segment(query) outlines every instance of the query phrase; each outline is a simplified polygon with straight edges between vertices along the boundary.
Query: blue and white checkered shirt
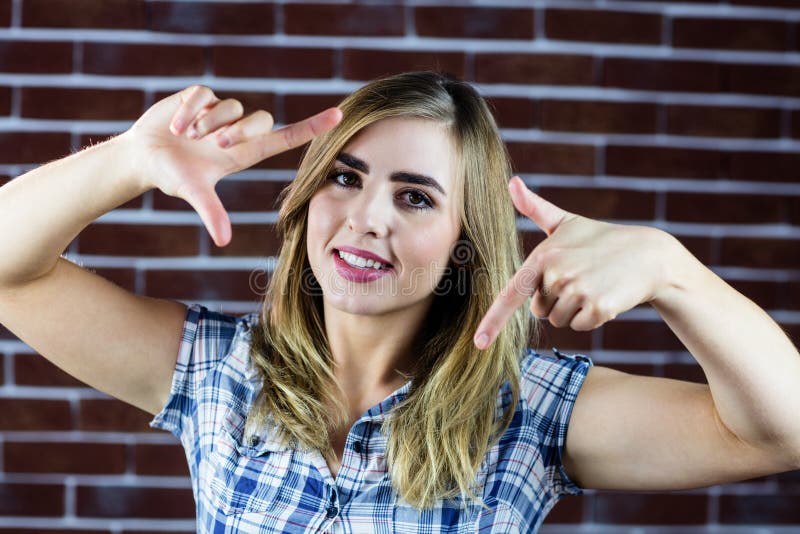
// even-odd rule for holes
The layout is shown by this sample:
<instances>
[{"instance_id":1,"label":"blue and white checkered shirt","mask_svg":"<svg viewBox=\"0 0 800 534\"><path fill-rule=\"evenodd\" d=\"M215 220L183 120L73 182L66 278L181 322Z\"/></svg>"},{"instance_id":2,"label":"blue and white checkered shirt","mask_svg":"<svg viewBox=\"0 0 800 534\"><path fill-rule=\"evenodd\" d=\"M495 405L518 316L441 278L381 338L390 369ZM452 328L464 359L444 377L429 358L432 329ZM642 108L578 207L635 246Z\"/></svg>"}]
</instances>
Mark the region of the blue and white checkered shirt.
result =
<instances>
[{"instance_id":1,"label":"blue and white checkered shirt","mask_svg":"<svg viewBox=\"0 0 800 534\"><path fill-rule=\"evenodd\" d=\"M521 361L521 396L511 424L501 439L488 452L478 472L478 480L488 511L471 502L464 510L456 500L441 500L433 510L418 511L403 501L390 485L385 457L386 437L379 432L386 413L407 395L410 381L363 414L350 430L335 480L319 451L308 452L279 444L275 428L264 428L253 436L243 436L245 418L258 390L257 374L249 363L249 332L259 318L257 313L236 317L213 312L196 303L188 308L169 400L149 425L170 431L179 438L186 452L197 509L197 532L204 533L330 532L335 533L485 533L536 532L553 506L566 494L579 495L584 491L567 477L560 460L569 419L578 392L593 361L584 355L565 355L554 349L555 357L540 355L529 348ZM507 382L498 393L498 415L511 400Z\"/></svg>"}]
</instances>

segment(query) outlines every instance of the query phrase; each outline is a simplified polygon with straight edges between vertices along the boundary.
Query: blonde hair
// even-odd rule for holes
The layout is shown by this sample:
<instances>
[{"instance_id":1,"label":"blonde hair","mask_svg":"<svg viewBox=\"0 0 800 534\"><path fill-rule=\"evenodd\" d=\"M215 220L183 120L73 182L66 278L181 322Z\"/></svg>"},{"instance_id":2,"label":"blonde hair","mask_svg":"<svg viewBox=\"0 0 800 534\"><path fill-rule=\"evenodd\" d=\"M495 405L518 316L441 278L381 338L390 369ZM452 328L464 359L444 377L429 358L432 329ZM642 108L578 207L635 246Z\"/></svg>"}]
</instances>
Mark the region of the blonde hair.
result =
<instances>
[{"instance_id":1,"label":"blonde hair","mask_svg":"<svg viewBox=\"0 0 800 534\"><path fill-rule=\"evenodd\" d=\"M389 412L380 430L387 438L386 459L391 483L402 499L418 509L431 509L437 500L459 496L486 505L471 489L484 456L510 425L519 397L520 359L533 334L538 339L538 323L524 307L516 311L492 345L482 352L472 342L477 326L506 283L521 266L521 248L507 184L512 172L509 156L486 101L468 84L441 72L421 71L382 77L363 86L340 102L343 118L334 128L313 140L306 149L295 180L281 192L277 228L283 243L262 304L261 321L253 331L250 355L263 384L248 417L248 428L259 428L271 418L284 439L309 449L319 449L327 460L336 457L330 444L330 432L350 424L345 396L333 373L333 362L323 324L321 291L311 271L306 248L307 217L310 200L332 170L337 155L352 137L367 126L387 117L401 117L431 120L446 126L460 152L462 174L456 185L462 232L451 253L451 268L437 287L451 287L450 291L437 291L422 331L416 334L416 363L409 395ZM513 400L501 418L496 419L496 404L500 386L508 380Z\"/></svg>"}]
</instances>

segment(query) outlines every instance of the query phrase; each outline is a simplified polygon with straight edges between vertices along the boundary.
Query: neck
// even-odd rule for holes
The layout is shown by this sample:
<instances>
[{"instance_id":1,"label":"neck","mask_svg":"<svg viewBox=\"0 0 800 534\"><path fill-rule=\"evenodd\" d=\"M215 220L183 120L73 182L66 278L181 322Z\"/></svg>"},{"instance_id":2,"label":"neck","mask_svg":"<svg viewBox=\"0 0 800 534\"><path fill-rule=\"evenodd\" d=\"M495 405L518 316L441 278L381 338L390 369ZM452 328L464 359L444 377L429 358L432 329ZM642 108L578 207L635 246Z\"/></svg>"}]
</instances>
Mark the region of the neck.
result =
<instances>
[{"instance_id":1,"label":"neck","mask_svg":"<svg viewBox=\"0 0 800 534\"><path fill-rule=\"evenodd\" d=\"M414 306L379 315L360 315L348 313L334 308L323 302L325 330L335 365L335 373L343 388L352 399L372 397L375 393L392 392L408 380L401 373L411 374L417 356L414 352L417 333L422 329L431 301L425 301Z\"/></svg>"}]
</instances>

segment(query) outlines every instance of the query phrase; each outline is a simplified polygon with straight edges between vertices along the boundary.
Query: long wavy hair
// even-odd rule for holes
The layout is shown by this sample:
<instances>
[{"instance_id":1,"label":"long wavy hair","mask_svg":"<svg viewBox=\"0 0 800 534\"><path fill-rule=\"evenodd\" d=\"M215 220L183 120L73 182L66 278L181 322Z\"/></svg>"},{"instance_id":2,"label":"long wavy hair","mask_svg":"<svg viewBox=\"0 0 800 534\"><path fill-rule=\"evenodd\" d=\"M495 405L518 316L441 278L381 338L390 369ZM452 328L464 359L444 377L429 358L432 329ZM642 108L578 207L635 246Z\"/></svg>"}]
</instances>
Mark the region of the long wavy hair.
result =
<instances>
[{"instance_id":1,"label":"long wavy hair","mask_svg":"<svg viewBox=\"0 0 800 534\"><path fill-rule=\"evenodd\" d=\"M321 291L310 268L306 244L309 201L332 170L337 155L354 135L370 124L389 117L418 118L444 124L458 147L462 172L455 185L462 230L460 238L451 249L450 266L437 287L423 329L415 335L415 364L408 396L389 412L380 430L387 437L386 460L392 486L408 504L420 510L432 508L437 500L454 497L486 504L473 490L482 459L509 426L519 399L520 360L528 344L539 337L539 322L523 307L514 314L490 348L482 352L474 346L473 335L490 305L522 264L520 239L516 229L514 210L507 187L512 171L510 159L487 102L469 84L442 72L420 71L382 77L364 85L339 103L344 117L334 128L316 138L306 147L296 178L280 193L277 228L282 245L264 297L259 324L253 329L250 356L263 384L248 415L246 432L262 426L269 420L278 427L281 438L299 447L319 450L328 461L336 457L329 440L332 432L346 427L350 420L344 393L333 372L334 364L324 326ZM510 407L498 418L496 405L499 389L508 380L513 397Z\"/></svg>"}]
</instances>

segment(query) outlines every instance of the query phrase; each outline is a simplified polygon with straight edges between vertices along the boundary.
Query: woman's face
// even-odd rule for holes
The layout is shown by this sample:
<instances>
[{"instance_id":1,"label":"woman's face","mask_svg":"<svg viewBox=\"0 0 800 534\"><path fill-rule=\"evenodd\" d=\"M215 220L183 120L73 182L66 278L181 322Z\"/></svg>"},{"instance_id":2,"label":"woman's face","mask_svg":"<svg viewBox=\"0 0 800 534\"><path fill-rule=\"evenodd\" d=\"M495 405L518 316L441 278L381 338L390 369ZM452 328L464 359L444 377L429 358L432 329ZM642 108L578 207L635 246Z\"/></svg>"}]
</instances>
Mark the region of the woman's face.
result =
<instances>
[{"instance_id":1,"label":"woman's face","mask_svg":"<svg viewBox=\"0 0 800 534\"><path fill-rule=\"evenodd\" d=\"M373 123L354 136L339 154L333 171L312 198L309 207L307 245L310 264L328 305L345 312L356 314L379 314L397 311L432 300L434 289L448 268L450 248L460 235L460 224L454 188L458 162L456 149L444 126L432 121L407 118L390 118ZM369 253L385 260L379 268L356 265ZM356 255L342 258L338 252L347 247Z\"/></svg>"}]
</instances>

